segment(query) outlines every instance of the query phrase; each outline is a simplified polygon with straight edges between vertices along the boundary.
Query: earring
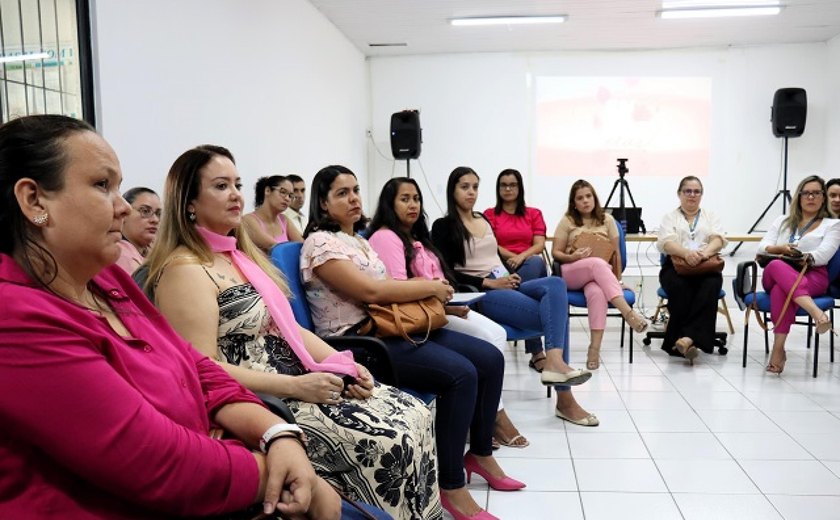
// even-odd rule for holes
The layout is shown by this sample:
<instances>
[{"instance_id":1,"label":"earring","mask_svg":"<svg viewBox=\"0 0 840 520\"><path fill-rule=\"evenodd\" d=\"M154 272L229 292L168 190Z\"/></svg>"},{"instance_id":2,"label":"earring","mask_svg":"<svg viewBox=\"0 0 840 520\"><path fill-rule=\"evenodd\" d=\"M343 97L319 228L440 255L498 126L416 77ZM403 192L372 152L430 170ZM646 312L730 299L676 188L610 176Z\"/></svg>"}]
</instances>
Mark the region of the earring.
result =
<instances>
[{"instance_id":1,"label":"earring","mask_svg":"<svg viewBox=\"0 0 840 520\"><path fill-rule=\"evenodd\" d=\"M42 213L44 214L37 215L32 218L32 220L35 225L42 226L46 224L49 218L48 214L46 213Z\"/></svg>"},{"instance_id":2,"label":"earring","mask_svg":"<svg viewBox=\"0 0 840 520\"><path fill-rule=\"evenodd\" d=\"M189 212L188 215L190 222L195 222L196 218L196 216L194 212Z\"/></svg>"}]
</instances>

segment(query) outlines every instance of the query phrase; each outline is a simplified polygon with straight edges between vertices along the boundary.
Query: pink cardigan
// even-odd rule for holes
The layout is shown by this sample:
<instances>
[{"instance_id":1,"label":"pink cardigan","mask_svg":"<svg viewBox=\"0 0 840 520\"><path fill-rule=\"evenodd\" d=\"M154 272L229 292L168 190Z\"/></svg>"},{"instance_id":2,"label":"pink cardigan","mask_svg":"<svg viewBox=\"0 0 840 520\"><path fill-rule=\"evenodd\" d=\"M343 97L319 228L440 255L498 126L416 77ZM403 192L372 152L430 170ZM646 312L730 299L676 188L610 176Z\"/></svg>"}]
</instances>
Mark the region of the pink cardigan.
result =
<instances>
[{"instance_id":1,"label":"pink cardigan","mask_svg":"<svg viewBox=\"0 0 840 520\"><path fill-rule=\"evenodd\" d=\"M132 335L128 338L119 337L106 320L35 285L12 258L0 253L0 425L0 518L143 519L209 515L244 508L256 500L260 477L254 456L239 441L216 441L208 436L210 414L230 402L260 402L216 365L180 338L124 271L112 265L93 278Z\"/></svg>"}]
</instances>

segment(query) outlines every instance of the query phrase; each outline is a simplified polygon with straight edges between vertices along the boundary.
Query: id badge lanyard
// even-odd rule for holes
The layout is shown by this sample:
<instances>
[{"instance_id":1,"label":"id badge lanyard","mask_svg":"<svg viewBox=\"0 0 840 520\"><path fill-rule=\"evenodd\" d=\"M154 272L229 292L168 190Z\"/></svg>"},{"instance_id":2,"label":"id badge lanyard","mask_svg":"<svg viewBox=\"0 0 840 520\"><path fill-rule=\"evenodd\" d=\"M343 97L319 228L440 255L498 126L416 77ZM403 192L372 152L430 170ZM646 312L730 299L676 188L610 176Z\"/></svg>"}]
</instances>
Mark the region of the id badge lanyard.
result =
<instances>
[{"instance_id":1,"label":"id badge lanyard","mask_svg":"<svg viewBox=\"0 0 840 520\"><path fill-rule=\"evenodd\" d=\"M789 245L797 246L802 237L810 228L814 224L818 217L814 217L803 227L799 229L794 229L789 238Z\"/></svg>"}]
</instances>

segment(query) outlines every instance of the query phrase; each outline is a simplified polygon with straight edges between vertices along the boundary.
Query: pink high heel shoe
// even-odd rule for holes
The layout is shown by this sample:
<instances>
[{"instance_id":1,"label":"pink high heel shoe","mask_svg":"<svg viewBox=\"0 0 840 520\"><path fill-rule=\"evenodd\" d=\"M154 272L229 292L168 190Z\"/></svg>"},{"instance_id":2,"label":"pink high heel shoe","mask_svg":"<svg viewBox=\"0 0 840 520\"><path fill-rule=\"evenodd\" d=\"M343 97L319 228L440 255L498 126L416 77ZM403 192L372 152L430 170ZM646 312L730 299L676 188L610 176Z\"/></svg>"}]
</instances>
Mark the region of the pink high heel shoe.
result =
<instances>
[{"instance_id":1,"label":"pink high heel shoe","mask_svg":"<svg viewBox=\"0 0 840 520\"><path fill-rule=\"evenodd\" d=\"M500 519L484 510L481 510L474 515L468 516L458 510L450 503L445 494L441 491L440 498L442 507L452 515L455 520L500 520Z\"/></svg>"},{"instance_id":2,"label":"pink high heel shoe","mask_svg":"<svg viewBox=\"0 0 840 520\"><path fill-rule=\"evenodd\" d=\"M478 461L472 453L467 453L464 458L464 467L466 471L467 483L470 483L471 479L472 473L477 473L487 481L491 488L498 491L513 491L525 488L527 484L506 476L499 478L492 475L480 465Z\"/></svg>"}]
</instances>

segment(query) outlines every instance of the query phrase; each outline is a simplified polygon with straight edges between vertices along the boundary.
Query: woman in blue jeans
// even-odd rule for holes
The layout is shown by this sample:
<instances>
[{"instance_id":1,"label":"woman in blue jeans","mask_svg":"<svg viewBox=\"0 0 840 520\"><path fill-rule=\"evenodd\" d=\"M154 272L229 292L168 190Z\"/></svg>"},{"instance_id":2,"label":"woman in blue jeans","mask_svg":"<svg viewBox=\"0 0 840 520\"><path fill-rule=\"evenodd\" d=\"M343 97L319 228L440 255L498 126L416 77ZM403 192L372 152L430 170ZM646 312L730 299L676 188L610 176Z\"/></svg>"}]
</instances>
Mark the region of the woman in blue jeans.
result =
<instances>
[{"instance_id":1,"label":"woman in blue jeans","mask_svg":"<svg viewBox=\"0 0 840 520\"><path fill-rule=\"evenodd\" d=\"M464 469L468 480L473 472L478 473L497 491L510 491L523 488L525 484L506 476L492 454L491 442L504 373L504 356L487 342L456 332L443 329L432 332L428 342L416 345L401 338L385 338L400 383L409 388L437 395L435 430L442 504L456 519L492 520L496 518L480 508L465 487ZM393 280L388 277L385 266L366 240L356 233L365 226L358 183L354 174L344 166L327 166L317 173L311 187L310 217L301 254L301 274L316 330L319 335L340 335L354 330L367 319L366 304L384 304L409 302L433 296L444 302L451 300L453 289L446 280ZM405 451L393 454L400 462L421 459L422 454ZM463 455L468 429L470 440L469 453Z\"/></svg>"},{"instance_id":2,"label":"woman in blue jeans","mask_svg":"<svg viewBox=\"0 0 840 520\"><path fill-rule=\"evenodd\" d=\"M469 167L458 167L450 174L447 185L447 214L435 222L432 229L432 239L459 282L473 285L488 292L481 302L481 313L499 323L526 329L541 330L545 338L546 362L540 378L544 385L558 385L555 415L559 418L583 426L597 426L599 422L596 416L588 412L577 403L569 387L585 383L592 373L584 369L573 369L569 366L568 341L568 306L565 282L557 276L524 281L516 274L508 274L498 253L498 245L491 228L484 216L474 211L479 185L479 176Z\"/></svg>"}]
</instances>

